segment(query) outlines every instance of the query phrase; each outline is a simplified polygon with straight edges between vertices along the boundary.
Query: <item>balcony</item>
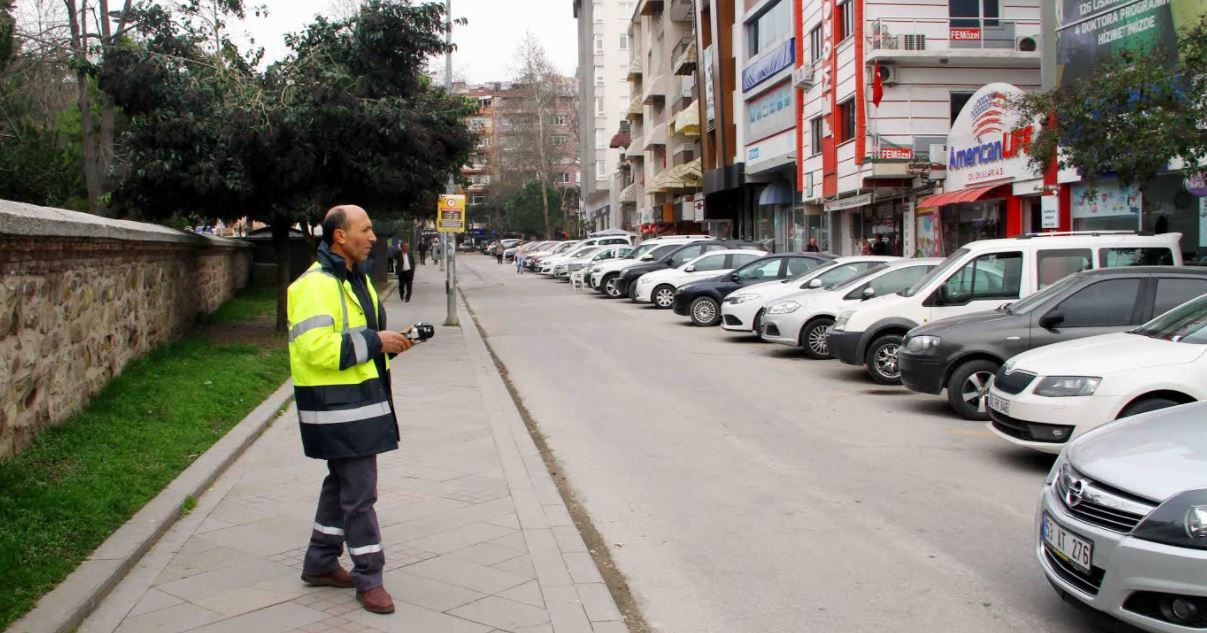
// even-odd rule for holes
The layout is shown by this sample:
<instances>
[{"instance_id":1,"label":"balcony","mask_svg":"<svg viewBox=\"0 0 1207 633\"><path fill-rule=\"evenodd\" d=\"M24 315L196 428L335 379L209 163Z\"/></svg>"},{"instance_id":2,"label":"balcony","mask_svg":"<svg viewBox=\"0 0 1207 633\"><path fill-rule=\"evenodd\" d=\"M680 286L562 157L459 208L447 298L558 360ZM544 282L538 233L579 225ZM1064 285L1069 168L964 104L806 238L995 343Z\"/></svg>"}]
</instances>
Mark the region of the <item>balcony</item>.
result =
<instances>
[{"instance_id":1,"label":"balcony","mask_svg":"<svg viewBox=\"0 0 1207 633\"><path fill-rule=\"evenodd\" d=\"M654 105L660 103L664 103L668 92L668 80L669 76L664 72L654 75L652 78L648 78L643 87L643 97L642 102L646 105Z\"/></svg>"},{"instance_id":2,"label":"balcony","mask_svg":"<svg viewBox=\"0 0 1207 633\"><path fill-rule=\"evenodd\" d=\"M694 37L683 37L673 50L672 55L672 70L675 75L691 75L695 72L697 65L697 58L696 43Z\"/></svg>"},{"instance_id":3,"label":"balcony","mask_svg":"<svg viewBox=\"0 0 1207 633\"><path fill-rule=\"evenodd\" d=\"M670 0L670 5L667 11L670 19L675 22L693 22L694 7L692 0Z\"/></svg>"},{"instance_id":4,"label":"balcony","mask_svg":"<svg viewBox=\"0 0 1207 633\"><path fill-rule=\"evenodd\" d=\"M923 64L959 62L985 67L1022 65L1039 68L1041 53L1041 37L1042 29L1040 20L1014 20L995 18L883 18L873 21L870 27L868 64L877 61L904 64Z\"/></svg>"},{"instance_id":5,"label":"balcony","mask_svg":"<svg viewBox=\"0 0 1207 633\"><path fill-rule=\"evenodd\" d=\"M644 106L642 100L641 95L637 94L631 98L627 112L627 117L629 120L642 118L644 114Z\"/></svg>"},{"instance_id":6,"label":"balcony","mask_svg":"<svg viewBox=\"0 0 1207 633\"><path fill-rule=\"evenodd\" d=\"M642 61L639 57L633 56L630 62L626 79L629 81L638 81L641 79L643 72L643 66Z\"/></svg>"},{"instance_id":7,"label":"balcony","mask_svg":"<svg viewBox=\"0 0 1207 633\"><path fill-rule=\"evenodd\" d=\"M645 142L641 135L635 132L634 132L631 138L631 144L625 149L624 156L629 159L632 160L644 159L644 148Z\"/></svg>"},{"instance_id":8,"label":"balcony","mask_svg":"<svg viewBox=\"0 0 1207 633\"><path fill-rule=\"evenodd\" d=\"M648 151L660 146L664 147L666 145L668 136L666 124L658 124L650 130L644 139L644 145L643 149Z\"/></svg>"},{"instance_id":9,"label":"balcony","mask_svg":"<svg viewBox=\"0 0 1207 633\"><path fill-rule=\"evenodd\" d=\"M638 15L649 16L658 14L662 12L664 8L664 4L663 0L640 0L638 4L636 14Z\"/></svg>"}]
</instances>

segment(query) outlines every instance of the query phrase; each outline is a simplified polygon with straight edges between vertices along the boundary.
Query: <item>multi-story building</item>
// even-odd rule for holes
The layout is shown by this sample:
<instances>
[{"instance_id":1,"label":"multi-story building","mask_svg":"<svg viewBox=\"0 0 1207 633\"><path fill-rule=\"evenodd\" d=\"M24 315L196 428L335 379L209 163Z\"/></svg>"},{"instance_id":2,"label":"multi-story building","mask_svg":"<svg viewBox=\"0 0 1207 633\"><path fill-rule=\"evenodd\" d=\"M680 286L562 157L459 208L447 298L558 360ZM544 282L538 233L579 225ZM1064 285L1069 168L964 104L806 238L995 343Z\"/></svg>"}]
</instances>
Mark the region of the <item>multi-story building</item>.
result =
<instances>
[{"instance_id":1,"label":"multi-story building","mask_svg":"<svg viewBox=\"0 0 1207 633\"><path fill-rule=\"evenodd\" d=\"M795 84L798 89L798 188L801 192L805 237L817 239L823 249L846 255L871 250L893 254L945 254L972 240L1011 235L1042 228L1040 198L1044 191L1043 177L1029 169L1026 132L1039 123L1018 121L1010 113L1010 95L1040 88L1040 0L917 0L907 3L885 3L856 0L798 0Z\"/></svg>"},{"instance_id":2,"label":"multi-story building","mask_svg":"<svg viewBox=\"0 0 1207 633\"><path fill-rule=\"evenodd\" d=\"M501 91L502 84L471 86L464 84L456 84L453 91L478 101L478 113L469 120L470 127L482 136L476 152L469 163L461 169L462 176L470 183L460 192L466 195L467 205L486 205L489 200L489 189L493 179L491 168L495 139L495 118L494 99L496 94Z\"/></svg>"},{"instance_id":3,"label":"multi-story building","mask_svg":"<svg viewBox=\"0 0 1207 633\"><path fill-rule=\"evenodd\" d=\"M625 222L615 201L620 191L613 191L611 179L617 170L619 159L617 153L608 151L611 139L629 110L630 95L627 80L631 42L629 36L629 19L636 3L631 0L573 0L574 15L578 21L579 38L578 92L580 97L578 115L578 141L584 174L581 190L583 211L594 229L620 228Z\"/></svg>"}]
</instances>

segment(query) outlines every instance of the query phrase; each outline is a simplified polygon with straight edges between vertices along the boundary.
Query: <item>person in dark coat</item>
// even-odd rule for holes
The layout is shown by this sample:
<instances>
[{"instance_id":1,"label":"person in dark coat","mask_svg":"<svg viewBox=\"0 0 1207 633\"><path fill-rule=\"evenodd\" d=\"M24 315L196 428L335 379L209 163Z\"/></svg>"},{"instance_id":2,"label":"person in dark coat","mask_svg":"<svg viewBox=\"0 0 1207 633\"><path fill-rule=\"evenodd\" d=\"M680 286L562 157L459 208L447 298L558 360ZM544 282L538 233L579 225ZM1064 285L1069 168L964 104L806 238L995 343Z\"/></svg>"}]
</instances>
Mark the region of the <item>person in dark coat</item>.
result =
<instances>
[{"instance_id":1,"label":"person in dark coat","mask_svg":"<svg viewBox=\"0 0 1207 633\"><path fill-rule=\"evenodd\" d=\"M418 244L419 256L420 265L426 265L427 254L428 250L428 245L426 240L421 238Z\"/></svg>"},{"instance_id":2,"label":"person in dark coat","mask_svg":"<svg viewBox=\"0 0 1207 633\"><path fill-rule=\"evenodd\" d=\"M409 249L409 243L404 241L401 245L396 265L396 269L398 272L400 298L405 302L409 302L412 294L415 269L415 263L414 258Z\"/></svg>"}]
</instances>

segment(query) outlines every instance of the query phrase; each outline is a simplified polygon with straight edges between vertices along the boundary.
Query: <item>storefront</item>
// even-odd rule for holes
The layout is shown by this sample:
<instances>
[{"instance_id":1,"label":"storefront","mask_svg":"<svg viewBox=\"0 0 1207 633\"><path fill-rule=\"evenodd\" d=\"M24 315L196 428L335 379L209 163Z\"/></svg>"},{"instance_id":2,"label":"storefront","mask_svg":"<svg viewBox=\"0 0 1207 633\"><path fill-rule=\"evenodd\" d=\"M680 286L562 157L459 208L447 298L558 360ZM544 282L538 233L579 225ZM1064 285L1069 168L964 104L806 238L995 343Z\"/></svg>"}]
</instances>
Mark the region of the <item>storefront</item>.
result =
<instances>
[{"instance_id":1,"label":"storefront","mask_svg":"<svg viewBox=\"0 0 1207 633\"><path fill-rule=\"evenodd\" d=\"M1180 233L1183 258L1187 261L1201 260L1207 253L1207 185L1202 177L1187 179L1177 172L1159 176L1150 182L1143 196L1136 186L1123 186L1115 181L1098 182L1094 196L1089 196L1090 185L1079 182L1070 186L1072 229L1078 231L1134 230L1158 233Z\"/></svg>"},{"instance_id":2,"label":"storefront","mask_svg":"<svg viewBox=\"0 0 1207 633\"><path fill-rule=\"evenodd\" d=\"M942 257L973 241L999 238L1057 228L1058 224L1047 223L1041 213L1042 178L1030 165L1030 144L1039 123L1020 121L1009 101L1022 94L1021 90L1008 84L996 83L984 86L972 96L953 124L948 140L948 156L944 192L923 198L918 202L915 217L916 255Z\"/></svg>"}]
</instances>

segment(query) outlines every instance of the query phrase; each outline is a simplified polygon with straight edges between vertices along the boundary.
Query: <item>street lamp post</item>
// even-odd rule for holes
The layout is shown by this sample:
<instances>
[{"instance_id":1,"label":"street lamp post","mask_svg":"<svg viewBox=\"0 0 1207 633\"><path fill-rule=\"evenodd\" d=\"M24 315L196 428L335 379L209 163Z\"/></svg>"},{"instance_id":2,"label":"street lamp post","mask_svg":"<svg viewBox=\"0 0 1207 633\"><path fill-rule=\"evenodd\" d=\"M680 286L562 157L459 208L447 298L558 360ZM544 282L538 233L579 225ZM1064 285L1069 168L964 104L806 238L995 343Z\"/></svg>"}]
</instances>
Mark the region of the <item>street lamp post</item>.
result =
<instances>
[{"instance_id":1,"label":"street lamp post","mask_svg":"<svg viewBox=\"0 0 1207 633\"><path fill-rule=\"evenodd\" d=\"M459 326L456 302L456 244L455 233L442 233L441 237L444 245L442 249L444 257L447 261L446 270L446 282L447 314L444 326ZM451 93L453 85L452 76L452 62L451 53L452 37L451 32L452 26L451 9L453 0L446 0L446 42L447 46L445 65L445 86L447 91ZM451 194L455 193L454 175L450 174L447 182L446 193Z\"/></svg>"}]
</instances>

